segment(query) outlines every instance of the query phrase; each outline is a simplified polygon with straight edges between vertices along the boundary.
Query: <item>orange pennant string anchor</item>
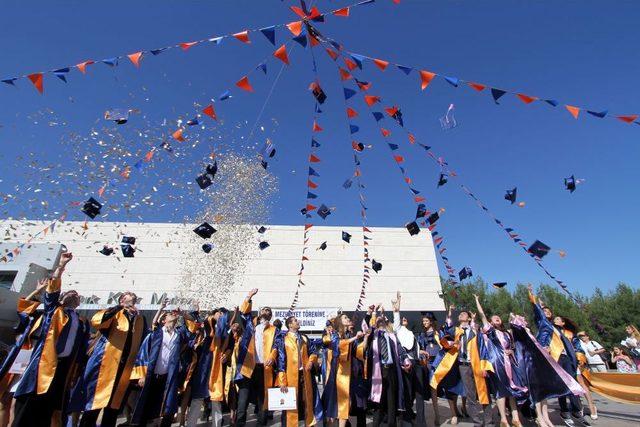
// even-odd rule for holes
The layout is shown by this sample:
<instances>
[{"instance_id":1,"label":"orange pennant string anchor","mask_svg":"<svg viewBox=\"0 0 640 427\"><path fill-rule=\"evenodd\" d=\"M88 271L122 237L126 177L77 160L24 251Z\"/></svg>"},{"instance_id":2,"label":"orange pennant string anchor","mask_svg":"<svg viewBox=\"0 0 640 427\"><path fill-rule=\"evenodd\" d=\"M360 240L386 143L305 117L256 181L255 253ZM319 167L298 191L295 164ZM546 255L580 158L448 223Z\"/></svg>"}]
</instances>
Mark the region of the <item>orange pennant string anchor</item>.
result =
<instances>
[{"instance_id":1,"label":"orange pennant string anchor","mask_svg":"<svg viewBox=\"0 0 640 427\"><path fill-rule=\"evenodd\" d=\"M204 114L210 117L215 120L217 120L217 116L212 103L202 110L203 114Z\"/></svg>"},{"instance_id":2,"label":"orange pennant string anchor","mask_svg":"<svg viewBox=\"0 0 640 427\"><path fill-rule=\"evenodd\" d=\"M145 160L146 162L150 162L152 159L154 154L154 150L150 150L145 156Z\"/></svg>"},{"instance_id":3,"label":"orange pennant string anchor","mask_svg":"<svg viewBox=\"0 0 640 427\"><path fill-rule=\"evenodd\" d=\"M89 65L94 64L94 61L89 60L78 64L75 66L84 74L86 74L86 67Z\"/></svg>"},{"instance_id":4,"label":"orange pennant string anchor","mask_svg":"<svg viewBox=\"0 0 640 427\"><path fill-rule=\"evenodd\" d=\"M199 43L197 42L182 42L184 43L180 43L180 46L183 51L187 51L188 50L193 46Z\"/></svg>"},{"instance_id":5,"label":"orange pennant string anchor","mask_svg":"<svg viewBox=\"0 0 640 427\"><path fill-rule=\"evenodd\" d=\"M565 107L571 114L577 120L580 112L580 108L578 107L567 105L565 105Z\"/></svg>"},{"instance_id":6,"label":"orange pennant string anchor","mask_svg":"<svg viewBox=\"0 0 640 427\"><path fill-rule=\"evenodd\" d=\"M320 127L317 123L317 122L314 121L313 126L313 132L319 132L323 130L324 129Z\"/></svg>"},{"instance_id":7,"label":"orange pennant string anchor","mask_svg":"<svg viewBox=\"0 0 640 427\"><path fill-rule=\"evenodd\" d=\"M254 91L252 86L251 85L247 76L245 76L239 80L236 84L236 86L248 92L252 92Z\"/></svg>"},{"instance_id":8,"label":"orange pennant string anchor","mask_svg":"<svg viewBox=\"0 0 640 427\"><path fill-rule=\"evenodd\" d=\"M290 32L296 37L300 35L302 31L302 21L294 21L286 25Z\"/></svg>"},{"instance_id":9,"label":"orange pennant string anchor","mask_svg":"<svg viewBox=\"0 0 640 427\"><path fill-rule=\"evenodd\" d=\"M283 43L283 45L275 51L273 55L277 58L279 59L286 64L289 65L289 60L286 49L286 47Z\"/></svg>"},{"instance_id":10,"label":"orange pennant string anchor","mask_svg":"<svg viewBox=\"0 0 640 427\"><path fill-rule=\"evenodd\" d=\"M172 137L178 141L182 141L181 142L185 141L185 139L183 135L183 129L177 129L172 135Z\"/></svg>"},{"instance_id":11,"label":"orange pennant string anchor","mask_svg":"<svg viewBox=\"0 0 640 427\"><path fill-rule=\"evenodd\" d=\"M357 69L357 64L353 61L347 58L343 58L344 61L349 71L353 71L356 67Z\"/></svg>"},{"instance_id":12,"label":"orange pennant string anchor","mask_svg":"<svg viewBox=\"0 0 640 427\"><path fill-rule=\"evenodd\" d=\"M529 104L537 100L539 98L530 96L523 94L519 94L519 93L515 95L520 99L520 100L526 104Z\"/></svg>"},{"instance_id":13,"label":"orange pennant string anchor","mask_svg":"<svg viewBox=\"0 0 640 427\"><path fill-rule=\"evenodd\" d=\"M352 78L352 75L346 70L340 67L339 68L342 82L343 81L348 80Z\"/></svg>"},{"instance_id":14,"label":"orange pennant string anchor","mask_svg":"<svg viewBox=\"0 0 640 427\"><path fill-rule=\"evenodd\" d=\"M380 98L377 96L369 95L365 95L364 99L368 106L370 106L370 107L380 101Z\"/></svg>"},{"instance_id":15,"label":"orange pennant string anchor","mask_svg":"<svg viewBox=\"0 0 640 427\"><path fill-rule=\"evenodd\" d=\"M350 8L348 7L347 7L333 11L333 15L341 17L349 17L350 12Z\"/></svg>"},{"instance_id":16,"label":"orange pennant string anchor","mask_svg":"<svg viewBox=\"0 0 640 427\"><path fill-rule=\"evenodd\" d=\"M140 51L140 52L133 53L128 55L127 56L134 65L139 68L141 59L143 54L144 53Z\"/></svg>"},{"instance_id":17,"label":"orange pennant string anchor","mask_svg":"<svg viewBox=\"0 0 640 427\"><path fill-rule=\"evenodd\" d=\"M420 71L421 81L421 89L424 90L430 83L436 75L437 74L427 71L422 70Z\"/></svg>"},{"instance_id":18,"label":"orange pennant string anchor","mask_svg":"<svg viewBox=\"0 0 640 427\"><path fill-rule=\"evenodd\" d=\"M408 135L409 142L414 145L416 140L414 135L410 133Z\"/></svg>"},{"instance_id":19,"label":"orange pennant string anchor","mask_svg":"<svg viewBox=\"0 0 640 427\"><path fill-rule=\"evenodd\" d=\"M347 114L348 118L353 118L358 116L358 112L353 109L349 107L347 109Z\"/></svg>"},{"instance_id":20,"label":"orange pennant string anchor","mask_svg":"<svg viewBox=\"0 0 640 427\"><path fill-rule=\"evenodd\" d=\"M383 136L384 137L388 137L391 133L390 131L384 128L381 128L381 132Z\"/></svg>"},{"instance_id":21,"label":"orange pennant string anchor","mask_svg":"<svg viewBox=\"0 0 640 427\"><path fill-rule=\"evenodd\" d=\"M478 83L470 82L468 82L468 85L472 88L479 92L483 91L486 87L486 85Z\"/></svg>"},{"instance_id":22,"label":"orange pennant string anchor","mask_svg":"<svg viewBox=\"0 0 640 427\"><path fill-rule=\"evenodd\" d=\"M630 124L634 122L639 116L640 115L626 115L622 116L617 116L618 119L626 123Z\"/></svg>"},{"instance_id":23,"label":"orange pennant string anchor","mask_svg":"<svg viewBox=\"0 0 640 427\"><path fill-rule=\"evenodd\" d=\"M35 73L28 75L29 79L41 95L42 93L43 95L43 74L41 73Z\"/></svg>"},{"instance_id":24,"label":"orange pennant string anchor","mask_svg":"<svg viewBox=\"0 0 640 427\"><path fill-rule=\"evenodd\" d=\"M233 33L233 37L244 43L250 43L248 32L247 30L241 32L234 34Z\"/></svg>"},{"instance_id":25,"label":"orange pennant string anchor","mask_svg":"<svg viewBox=\"0 0 640 427\"><path fill-rule=\"evenodd\" d=\"M330 48L326 48L326 51L327 53L334 61L337 60L338 56L338 53L337 53L331 49Z\"/></svg>"},{"instance_id":26,"label":"orange pennant string anchor","mask_svg":"<svg viewBox=\"0 0 640 427\"><path fill-rule=\"evenodd\" d=\"M319 158L313 154L312 153L309 157L309 161L312 163L316 163L320 162L320 158Z\"/></svg>"},{"instance_id":27,"label":"orange pennant string anchor","mask_svg":"<svg viewBox=\"0 0 640 427\"><path fill-rule=\"evenodd\" d=\"M378 68L380 68L383 72L388 67L389 63L390 62L378 59L373 59L373 61Z\"/></svg>"}]
</instances>

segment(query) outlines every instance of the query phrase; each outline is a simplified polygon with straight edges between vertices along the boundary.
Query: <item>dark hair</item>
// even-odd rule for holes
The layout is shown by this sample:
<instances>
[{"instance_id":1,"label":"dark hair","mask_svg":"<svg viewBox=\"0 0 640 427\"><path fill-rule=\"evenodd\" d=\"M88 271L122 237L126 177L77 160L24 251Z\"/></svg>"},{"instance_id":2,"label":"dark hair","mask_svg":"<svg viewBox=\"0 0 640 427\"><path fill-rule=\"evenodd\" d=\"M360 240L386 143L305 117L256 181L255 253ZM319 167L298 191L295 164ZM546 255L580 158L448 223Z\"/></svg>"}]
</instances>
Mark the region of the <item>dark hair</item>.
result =
<instances>
[{"instance_id":1,"label":"dark hair","mask_svg":"<svg viewBox=\"0 0 640 427\"><path fill-rule=\"evenodd\" d=\"M277 329L281 329L282 327L282 321L279 319L277 319L273 321L273 326L277 328Z\"/></svg>"},{"instance_id":2,"label":"dark hair","mask_svg":"<svg viewBox=\"0 0 640 427\"><path fill-rule=\"evenodd\" d=\"M438 328L438 323L434 315L426 314L422 316L422 320L427 319L429 320L434 331L436 331Z\"/></svg>"},{"instance_id":3,"label":"dark hair","mask_svg":"<svg viewBox=\"0 0 640 427\"><path fill-rule=\"evenodd\" d=\"M291 322L297 317L293 316L290 316L286 318L285 324L287 328L288 329L289 329Z\"/></svg>"},{"instance_id":4,"label":"dark hair","mask_svg":"<svg viewBox=\"0 0 640 427\"><path fill-rule=\"evenodd\" d=\"M578 326L577 325L574 321L569 318L561 316L560 316L564 322L564 328L570 331L575 334L577 334L578 330Z\"/></svg>"},{"instance_id":5,"label":"dark hair","mask_svg":"<svg viewBox=\"0 0 640 427\"><path fill-rule=\"evenodd\" d=\"M463 310L459 312L461 313L459 314L466 313L469 318L473 317L472 316L470 311L467 310Z\"/></svg>"}]
</instances>

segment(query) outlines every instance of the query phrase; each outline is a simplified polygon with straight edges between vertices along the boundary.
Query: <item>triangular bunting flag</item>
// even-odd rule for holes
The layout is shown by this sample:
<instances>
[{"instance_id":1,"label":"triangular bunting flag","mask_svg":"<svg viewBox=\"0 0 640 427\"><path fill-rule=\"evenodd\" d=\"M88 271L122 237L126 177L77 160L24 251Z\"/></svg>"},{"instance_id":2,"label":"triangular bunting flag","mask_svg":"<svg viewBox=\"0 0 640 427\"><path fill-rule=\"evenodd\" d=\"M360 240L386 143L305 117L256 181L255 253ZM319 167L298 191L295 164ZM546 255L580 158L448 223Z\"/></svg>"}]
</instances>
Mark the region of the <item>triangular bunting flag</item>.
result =
<instances>
[{"instance_id":1,"label":"triangular bunting flag","mask_svg":"<svg viewBox=\"0 0 640 427\"><path fill-rule=\"evenodd\" d=\"M358 113L353 109L349 107L347 109L347 114L348 118L353 118L358 116Z\"/></svg>"},{"instance_id":2,"label":"triangular bunting flag","mask_svg":"<svg viewBox=\"0 0 640 427\"><path fill-rule=\"evenodd\" d=\"M349 17L350 10L349 7L347 7L333 11L333 15L343 17Z\"/></svg>"},{"instance_id":3,"label":"triangular bunting flag","mask_svg":"<svg viewBox=\"0 0 640 427\"><path fill-rule=\"evenodd\" d=\"M391 133L390 131L384 128L381 128L381 132L383 136L384 137L388 137Z\"/></svg>"},{"instance_id":4,"label":"triangular bunting flag","mask_svg":"<svg viewBox=\"0 0 640 427\"><path fill-rule=\"evenodd\" d=\"M587 112L592 115L599 118L603 118L607 115L608 111L607 110L600 112L590 111L588 110Z\"/></svg>"},{"instance_id":5,"label":"triangular bunting flag","mask_svg":"<svg viewBox=\"0 0 640 427\"><path fill-rule=\"evenodd\" d=\"M365 95L364 99L368 106L372 107L371 106L380 101L380 97L371 95Z\"/></svg>"},{"instance_id":6,"label":"triangular bunting flag","mask_svg":"<svg viewBox=\"0 0 640 427\"><path fill-rule=\"evenodd\" d=\"M197 42L182 42L184 43L180 43L180 46L183 51L187 51L188 50L193 46L199 43Z\"/></svg>"},{"instance_id":7,"label":"triangular bunting flag","mask_svg":"<svg viewBox=\"0 0 640 427\"><path fill-rule=\"evenodd\" d=\"M340 67L339 66L339 70L342 82L343 81L348 80L352 78L352 75L346 70Z\"/></svg>"},{"instance_id":8,"label":"triangular bunting flag","mask_svg":"<svg viewBox=\"0 0 640 427\"><path fill-rule=\"evenodd\" d=\"M275 46L275 28L276 27L272 26L271 27L267 27L260 29L261 33L266 37L271 44Z\"/></svg>"},{"instance_id":9,"label":"triangular bunting flag","mask_svg":"<svg viewBox=\"0 0 640 427\"><path fill-rule=\"evenodd\" d=\"M344 88L344 96L347 100L354 96L357 92L355 90L348 88Z\"/></svg>"},{"instance_id":10,"label":"triangular bunting flag","mask_svg":"<svg viewBox=\"0 0 640 427\"><path fill-rule=\"evenodd\" d=\"M565 107L575 119L578 119L579 114L581 109L578 107L567 105L565 105Z\"/></svg>"},{"instance_id":11,"label":"triangular bunting flag","mask_svg":"<svg viewBox=\"0 0 640 427\"><path fill-rule=\"evenodd\" d=\"M93 64L95 62L90 60L91 61L87 61L77 64L76 67L84 74L86 74L86 67L89 65Z\"/></svg>"},{"instance_id":12,"label":"triangular bunting flag","mask_svg":"<svg viewBox=\"0 0 640 427\"><path fill-rule=\"evenodd\" d=\"M313 132L319 132L323 130L317 123L318 122L314 121L313 126L312 128Z\"/></svg>"},{"instance_id":13,"label":"triangular bunting flag","mask_svg":"<svg viewBox=\"0 0 640 427\"><path fill-rule=\"evenodd\" d=\"M137 52L127 55L127 56L133 64L137 67L141 66L140 65L140 59L142 58L143 52Z\"/></svg>"},{"instance_id":14,"label":"triangular bunting flag","mask_svg":"<svg viewBox=\"0 0 640 427\"><path fill-rule=\"evenodd\" d=\"M306 48L307 44L307 38L304 34L300 34L302 35L293 38L292 40L296 41L299 44L304 48Z\"/></svg>"},{"instance_id":15,"label":"triangular bunting flag","mask_svg":"<svg viewBox=\"0 0 640 427\"><path fill-rule=\"evenodd\" d=\"M331 49L330 48L326 48L326 51L329 56L335 61L336 61L338 57L338 53L337 53Z\"/></svg>"},{"instance_id":16,"label":"triangular bunting flag","mask_svg":"<svg viewBox=\"0 0 640 427\"><path fill-rule=\"evenodd\" d=\"M637 115L625 115L621 116L617 116L618 119L626 123L630 124L634 122L639 116Z\"/></svg>"},{"instance_id":17,"label":"triangular bunting flag","mask_svg":"<svg viewBox=\"0 0 640 427\"><path fill-rule=\"evenodd\" d=\"M314 163L319 163L321 160L316 155L312 154L309 157L309 162Z\"/></svg>"},{"instance_id":18,"label":"triangular bunting flag","mask_svg":"<svg viewBox=\"0 0 640 427\"><path fill-rule=\"evenodd\" d=\"M286 47L283 43L283 45L275 51L273 55L277 58L279 59L286 64L289 65L289 60L286 49Z\"/></svg>"},{"instance_id":19,"label":"triangular bunting flag","mask_svg":"<svg viewBox=\"0 0 640 427\"><path fill-rule=\"evenodd\" d=\"M250 43L249 35L247 30L241 32L233 34L233 37L246 44Z\"/></svg>"},{"instance_id":20,"label":"triangular bunting flag","mask_svg":"<svg viewBox=\"0 0 640 427\"><path fill-rule=\"evenodd\" d=\"M10 85L15 86L15 83L14 83L17 78L12 78L8 79L3 79L2 82Z\"/></svg>"},{"instance_id":21,"label":"triangular bunting flag","mask_svg":"<svg viewBox=\"0 0 640 427\"><path fill-rule=\"evenodd\" d=\"M444 79L453 86L456 87L458 87L459 83L459 79L456 77L449 77L445 76Z\"/></svg>"},{"instance_id":22,"label":"triangular bunting flag","mask_svg":"<svg viewBox=\"0 0 640 427\"><path fill-rule=\"evenodd\" d=\"M118 65L119 58L117 57L112 57L114 58L103 59L101 62L111 67L114 67Z\"/></svg>"},{"instance_id":23,"label":"triangular bunting flag","mask_svg":"<svg viewBox=\"0 0 640 427\"><path fill-rule=\"evenodd\" d=\"M356 68L358 68L358 64L352 60L348 58L343 58L343 60L350 71L352 71Z\"/></svg>"},{"instance_id":24,"label":"triangular bunting flag","mask_svg":"<svg viewBox=\"0 0 640 427\"><path fill-rule=\"evenodd\" d=\"M472 88L479 92L484 90L487 87L483 84L471 82L468 83L468 85Z\"/></svg>"},{"instance_id":25,"label":"triangular bunting flag","mask_svg":"<svg viewBox=\"0 0 640 427\"><path fill-rule=\"evenodd\" d=\"M405 75L409 75L412 71L413 69L409 67L400 65L396 65L398 69L402 71Z\"/></svg>"},{"instance_id":26,"label":"triangular bunting flag","mask_svg":"<svg viewBox=\"0 0 640 427\"><path fill-rule=\"evenodd\" d=\"M519 93L515 95L520 99L520 100L526 104L529 104L537 100L539 98L530 96L523 94L519 94Z\"/></svg>"},{"instance_id":27,"label":"triangular bunting flag","mask_svg":"<svg viewBox=\"0 0 640 427\"><path fill-rule=\"evenodd\" d=\"M384 116L381 112L377 112L373 111L372 114L376 121L379 121L383 119L384 117Z\"/></svg>"},{"instance_id":28,"label":"triangular bunting flag","mask_svg":"<svg viewBox=\"0 0 640 427\"><path fill-rule=\"evenodd\" d=\"M204 114L210 117L215 120L217 120L217 116L212 103L202 110L203 114Z\"/></svg>"},{"instance_id":29,"label":"triangular bunting flag","mask_svg":"<svg viewBox=\"0 0 640 427\"><path fill-rule=\"evenodd\" d=\"M545 102L554 107L555 107L559 104L558 101L550 99L551 100L547 100L543 101Z\"/></svg>"},{"instance_id":30,"label":"triangular bunting flag","mask_svg":"<svg viewBox=\"0 0 640 427\"><path fill-rule=\"evenodd\" d=\"M382 60L378 59L373 59L374 64L380 68L380 70L385 71L389 64L389 62L387 61Z\"/></svg>"},{"instance_id":31,"label":"triangular bunting flag","mask_svg":"<svg viewBox=\"0 0 640 427\"><path fill-rule=\"evenodd\" d=\"M32 83L36 88L40 94L43 94L43 74L41 73L34 73L27 76Z\"/></svg>"},{"instance_id":32,"label":"triangular bunting flag","mask_svg":"<svg viewBox=\"0 0 640 427\"><path fill-rule=\"evenodd\" d=\"M179 141L185 141L185 139L183 135L183 129L177 129L172 135L173 138Z\"/></svg>"},{"instance_id":33,"label":"triangular bunting flag","mask_svg":"<svg viewBox=\"0 0 640 427\"><path fill-rule=\"evenodd\" d=\"M296 37L300 35L302 31L302 21L296 21L290 23L286 25L290 32Z\"/></svg>"},{"instance_id":34,"label":"triangular bunting flag","mask_svg":"<svg viewBox=\"0 0 640 427\"><path fill-rule=\"evenodd\" d=\"M247 76L242 77L237 83L236 81L236 86L248 92L252 92L254 91L252 86L251 85Z\"/></svg>"},{"instance_id":35,"label":"triangular bunting flag","mask_svg":"<svg viewBox=\"0 0 640 427\"><path fill-rule=\"evenodd\" d=\"M506 91L499 89L495 88L491 88L491 93L495 103L499 105L498 101L506 92Z\"/></svg>"},{"instance_id":36,"label":"triangular bunting flag","mask_svg":"<svg viewBox=\"0 0 640 427\"><path fill-rule=\"evenodd\" d=\"M433 73L428 71L421 70L420 72L421 82L421 89L424 90L428 86L435 76L436 74Z\"/></svg>"},{"instance_id":37,"label":"triangular bunting flag","mask_svg":"<svg viewBox=\"0 0 640 427\"><path fill-rule=\"evenodd\" d=\"M53 73L60 79L64 82L67 83L66 74L71 70L68 68L61 68L63 69L54 70Z\"/></svg>"}]
</instances>

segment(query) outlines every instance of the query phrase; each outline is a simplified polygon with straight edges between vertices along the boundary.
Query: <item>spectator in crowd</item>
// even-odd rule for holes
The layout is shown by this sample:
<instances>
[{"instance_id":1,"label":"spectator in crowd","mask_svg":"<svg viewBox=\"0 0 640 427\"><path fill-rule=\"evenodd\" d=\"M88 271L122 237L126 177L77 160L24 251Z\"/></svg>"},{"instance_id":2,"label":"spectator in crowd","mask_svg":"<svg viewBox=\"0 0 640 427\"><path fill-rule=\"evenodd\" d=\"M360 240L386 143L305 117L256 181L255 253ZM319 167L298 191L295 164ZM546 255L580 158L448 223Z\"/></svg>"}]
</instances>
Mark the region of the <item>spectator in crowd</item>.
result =
<instances>
[{"instance_id":1,"label":"spectator in crowd","mask_svg":"<svg viewBox=\"0 0 640 427\"><path fill-rule=\"evenodd\" d=\"M625 329L627 336L624 340L621 341L621 345L627 348L628 352L636 367L636 369L640 369L640 333L637 328L633 324L628 324Z\"/></svg>"},{"instance_id":2,"label":"spectator in crowd","mask_svg":"<svg viewBox=\"0 0 640 427\"><path fill-rule=\"evenodd\" d=\"M589 335L584 331L580 331L577 335L580 340L580 346L584 353L587 360L587 367L593 372L606 372L607 370L606 363L603 356L608 351L597 342L590 339Z\"/></svg>"},{"instance_id":3,"label":"spectator in crowd","mask_svg":"<svg viewBox=\"0 0 640 427\"><path fill-rule=\"evenodd\" d=\"M623 347L614 346L612 354L612 362L616 364L617 369L619 373L636 373L637 369L630 356L626 352L628 351Z\"/></svg>"}]
</instances>

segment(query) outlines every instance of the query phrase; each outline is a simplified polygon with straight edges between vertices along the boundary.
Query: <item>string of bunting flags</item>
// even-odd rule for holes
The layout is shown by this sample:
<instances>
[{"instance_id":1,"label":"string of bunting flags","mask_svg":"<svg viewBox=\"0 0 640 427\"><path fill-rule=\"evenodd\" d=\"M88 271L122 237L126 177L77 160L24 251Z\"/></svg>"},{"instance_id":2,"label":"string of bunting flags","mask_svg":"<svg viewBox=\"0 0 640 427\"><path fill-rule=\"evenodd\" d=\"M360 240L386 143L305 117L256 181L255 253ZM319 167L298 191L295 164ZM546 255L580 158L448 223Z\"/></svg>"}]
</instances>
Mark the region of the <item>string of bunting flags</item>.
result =
<instances>
[{"instance_id":1,"label":"string of bunting flags","mask_svg":"<svg viewBox=\"0 0 640 427\"><path fill-rule=\"evenodd\" d=\"M103 64L111 68L119 67L120 61L129 61L135 68L140 68L142 60L148 56L157 56L169 50L176 49L186 52L194 47L207 44L218 45L226 39L235 39L244 44L251 44L251 35L255 33L261 33L272 45L276 46L276 30L285 28L297 37L301 37L301 32L303 25L303 21L323 22L327 16L332 16L348 18L353 7L374 3L376 0L363 0L344 7L321 13L315 5L309 12L293 5L291 9L301 20L271 25L266 27L247 29L239 32L220 35L194 41L177 43L154 49L140 50L127 54L122 54L100 60L88 59L74 65L70 65L45 71L41 71L0 79L1 82L14 87L18 81L24 79L29 80L40 94L44 94L44 76L53 75L66 84L72 70L76 70L86 76L89 67L96 64Z\"/></svg>"},{"instance_id":2,"label":"string of bunting flags","mask_svg":"<svg viewBox=\"0 0 640 427\"><path fill-rule=\"evenodd\" d=\"M41 235L46 236L49 232L54 233L56 225L60 222L64 222L66 215L66 212L59 217L55 219L44 228L38 232L29 237L29 239L25 242L20 244L11 250L5 249L5 254L0 257L0 261L5 263L11 261L21 253L22 249L26 246L30 245L32 241L36 238Z\"/></svg>"}]
</instances>

